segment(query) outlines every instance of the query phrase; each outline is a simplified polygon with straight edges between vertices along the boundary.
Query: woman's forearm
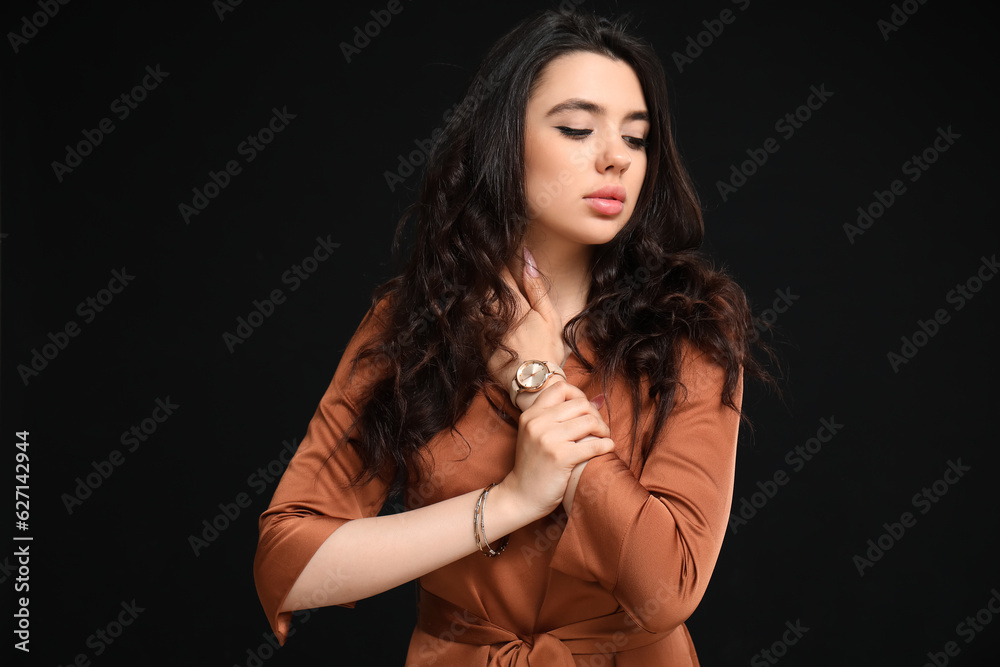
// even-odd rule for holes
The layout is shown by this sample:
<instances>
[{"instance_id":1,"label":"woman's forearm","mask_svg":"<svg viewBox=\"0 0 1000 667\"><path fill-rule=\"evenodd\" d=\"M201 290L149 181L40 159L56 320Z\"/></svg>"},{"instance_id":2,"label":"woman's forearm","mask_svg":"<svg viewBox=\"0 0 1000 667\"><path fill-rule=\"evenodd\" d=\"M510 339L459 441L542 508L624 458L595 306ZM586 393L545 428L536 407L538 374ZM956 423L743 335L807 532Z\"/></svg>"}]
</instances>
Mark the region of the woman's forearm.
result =
<instances>
[{"instance_id":1,"label":"woman's forearm","mask_svg":"<svg viewBox=\"0 0 1000 667\"><path fill-rule=\"evenodd\" d=\"M282 606L282 612L333 605L359 600L383 592L447 565L478 550L472 526L473 511L480 493L480 489L424 507L392 515L354 519L342 525L329 536L315 552L293 585ZM520 501L505 479L490 491L484 510L487 540L495 544L504 536L543 516ZM570 477L570 490L563 502L567 512L571 509L573 492L585 462L580 462ZM542 393L524 393L517 402L526 411ZM566 381L558 376L550 384Z\"/></svg>"},{"instance_id":2,"label":"woman's forearm","mask_svg":"<svg viewBox=\"0 0 1000 667\"><path fill-rule=\"evenodd\" d=\"M336 529L317 550L292 587L282 606L283 611L320 607L355 601L383 592L440 568L478 550L473 530L473 511L480 493L480 489L430 505L393 515L354 519ZM524 512L502 482L490 490L484 509L487 540L495 547L502 537L539 518Z\"/></svg>"}]
</instances>

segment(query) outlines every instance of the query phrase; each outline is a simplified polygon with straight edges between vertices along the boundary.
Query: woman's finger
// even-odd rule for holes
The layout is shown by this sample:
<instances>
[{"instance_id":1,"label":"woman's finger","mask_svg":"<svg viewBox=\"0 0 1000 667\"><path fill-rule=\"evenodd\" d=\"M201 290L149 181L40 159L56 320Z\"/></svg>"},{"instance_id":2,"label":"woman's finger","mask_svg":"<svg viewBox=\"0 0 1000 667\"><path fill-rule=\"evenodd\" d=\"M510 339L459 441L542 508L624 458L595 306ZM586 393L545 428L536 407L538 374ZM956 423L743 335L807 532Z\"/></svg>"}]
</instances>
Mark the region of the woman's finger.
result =
<instances>
[{"instance_id":1,"label":"woman's finger","mask_svg":"<svg viewBox=\"0 0 1000 667\"><path fill-rule=\"evenodd\" d=\"M525 288L530 306L540 314L547 323L558 324L559 318L548 295L548 290L538 270L534 259L529 249L525 246L523 250L525 264L523 273Z\"/></svg>"},{"instance_id":2,"label":"woman's finger","mask_svg":"<svg viewBox=\"0 0 1000 667\"><path fill-rule=\"evenodd\" d=\"M578 417L589 414L605 425L604 420L599 411L599 406L592 400L587 400L582 391L565 381L557 381L553 385L542 390L530 407L523 411L523 417L530 419L540 418L555 423L566 422Z\"/></svg>"},{"instance_id":3,"label":"woman's finger","mask_svg":"<svg viewBox=\"0 0 1000 667\"><path fill-rule=\"evenodd\" d=\"M582 391L559 376L558 379L552 378L547 386L538 393L538 396L529 408L525 412L537 412L535 408L542 409L550 408L571 399L586 396Z\"/></svg>"},{"instance_id":4,"label":"woman's finger","mask_svg":"<svg viewBox=\"0 0 1000 667\"><path fill-rule=\"evenodd\" d=\"M554 422L564 422L589 413L599 419L603 420L598 409L593 402L587 400L582 398L572 398L547 408L545 413L547 418Z\"/></svg>"},{"instance_id":5,"label":"woman's finger","mask_svg":"<svg viewBox=\"0 0 1000 667\"><path fill-rule=\"evenodd\" d=\"M591 414L585 414L566 421L560 422L558 429L565 439L571 441L580 441L584 438L589 436L602 437L610 437L611 433L610 429L604 421L598 416Z\"/></svg>"},{"instance_id":6,"label":"woman's finger","mask_svg":"<svg viewBox=\"0 0 1000 667\"><path fill-rule=\"evenodd\" d=\"M511 290L514 294L517 301L518 310L517 315L518 320L524 316L531 308L531 305L525 297L513 276L504 264L501 269L501 276Z\"/></svg>"}]
</instances>

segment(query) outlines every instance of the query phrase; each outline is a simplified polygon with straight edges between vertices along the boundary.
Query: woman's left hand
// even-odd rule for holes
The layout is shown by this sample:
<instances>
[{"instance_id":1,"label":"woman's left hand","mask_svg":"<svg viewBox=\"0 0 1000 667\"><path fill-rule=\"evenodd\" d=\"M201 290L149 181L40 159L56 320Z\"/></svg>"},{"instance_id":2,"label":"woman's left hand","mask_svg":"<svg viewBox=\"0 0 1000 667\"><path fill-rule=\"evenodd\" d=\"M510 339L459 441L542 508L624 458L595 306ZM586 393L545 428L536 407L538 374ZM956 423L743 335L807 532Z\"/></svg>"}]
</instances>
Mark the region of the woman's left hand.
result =
<instances>
[{"instance_id":1,"label":"woman's left hand","mask_svg":"<svg viewBox=\"0 0 1000 667\"><path fill-rule=\"evenodd\" d=\"M562 337L563 323L547 294L547 288L537 270L529 251L525 248L525 264L523 270L523 282L527 299L506 267L502 268L502 276L518 299L518 310L515 324L507 334L504 343L518 354L517 358L511 362L501 349L495 352L489 363L490 373L505 387L509 386L520 363L530 359L542 360L561 367L568 355L568 350Z\"/></svg>"}]
</instances>

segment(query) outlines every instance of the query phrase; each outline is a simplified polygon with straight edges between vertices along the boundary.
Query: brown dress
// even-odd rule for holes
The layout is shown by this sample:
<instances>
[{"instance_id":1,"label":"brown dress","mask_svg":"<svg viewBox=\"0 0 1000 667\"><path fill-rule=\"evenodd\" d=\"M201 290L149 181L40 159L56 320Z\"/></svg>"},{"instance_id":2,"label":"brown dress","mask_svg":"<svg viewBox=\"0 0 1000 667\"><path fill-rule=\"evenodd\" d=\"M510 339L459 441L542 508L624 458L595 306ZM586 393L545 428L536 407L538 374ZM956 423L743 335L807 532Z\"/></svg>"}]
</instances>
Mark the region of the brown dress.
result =
<instances>
[{"instance_id":1,"label":"brown dress","mask_svg":"<svg viewBox=\"0 0 1000 667\"><path fill-rule=\"evenodd\" d=\"M616 451L592 458L580 477L570 515L562 508L510 534L505 552L493 559L476 552L420 577L420 617L411 637L406 666L465 667L513 665L543 667L680 667L700 664L685 622L703 596L720 552L731 507L739 420L737 414L720 402L724 370L686 342L680 378L688 389L678 388L676 403L644 466L639 465L639 444L631 458L632 408L625 379L608 388L602 414L610 425ZM274 633L283 645L290 629L291 612L278 612L293 583L321 544L346 521L379 514L387 485L379 478L364 487L345 487L360 465L352 446L334 447L356 416L364 382L347 382L351 358L377 322L374 317L364 322L352 339L296 453L261 518L254 573L259 596ZM419 487L406 490L406 510L431 504L500 482L513 467L517 429L497 416L482 391L452 432L441 432L427 444L434 461ZM592 397L602 392L598 379L585 373L579 358L572 354L564 366L569 381ZM497 392L494 403L516 416L509 398ZM651 404L646 398L640 432L651 425ZM584 340L580 352L587 357L593 352ZM742 403L742 373L735 403Z\"/></svg>"}]
</instances>

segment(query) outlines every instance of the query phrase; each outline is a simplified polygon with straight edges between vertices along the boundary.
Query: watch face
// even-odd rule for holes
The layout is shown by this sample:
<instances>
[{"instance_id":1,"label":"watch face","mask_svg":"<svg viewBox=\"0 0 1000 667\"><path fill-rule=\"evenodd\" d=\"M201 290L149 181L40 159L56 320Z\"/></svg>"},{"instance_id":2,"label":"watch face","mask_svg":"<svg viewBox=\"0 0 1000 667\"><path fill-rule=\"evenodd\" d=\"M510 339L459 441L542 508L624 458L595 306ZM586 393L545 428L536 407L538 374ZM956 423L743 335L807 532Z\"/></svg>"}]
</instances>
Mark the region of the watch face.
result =
<instances>
[{"instance_id":1,"label":"watch face","mask_svg":"<svg viewBox=\"0 0 1000 667\"><path fill-rule=\"evenodd\" d=\"M548 369L545 365L535 361L524 363L518 370L517 377L518 382L522 387L529 388L536 388L542 385L548 373Z\"/></svg>"}]
</instances>

